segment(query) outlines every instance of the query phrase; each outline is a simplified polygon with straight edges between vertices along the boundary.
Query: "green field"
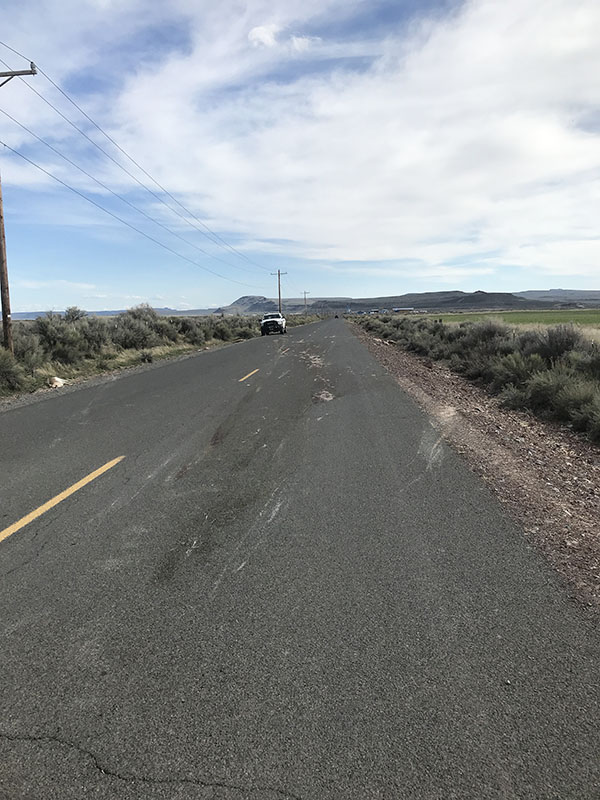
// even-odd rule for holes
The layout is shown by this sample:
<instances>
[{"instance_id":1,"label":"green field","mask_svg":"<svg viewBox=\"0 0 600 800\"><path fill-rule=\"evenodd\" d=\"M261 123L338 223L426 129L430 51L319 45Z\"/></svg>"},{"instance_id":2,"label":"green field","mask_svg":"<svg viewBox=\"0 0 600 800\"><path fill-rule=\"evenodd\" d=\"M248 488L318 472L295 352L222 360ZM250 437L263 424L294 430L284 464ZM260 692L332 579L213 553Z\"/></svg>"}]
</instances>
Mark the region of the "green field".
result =
<instances>
[{"instance_id":1,"label":"green field","mask_svg":"<svg viewBox=\"0 0 600 800\"><path fill-rule=\"evenodd\" d=\"M463 313L448 313L428 314L427 316L442 320L446 322L479 321L490 318L501 319L506 323L519 325L573 323L588 326L600 326L600 309L555 309L557 310L527 311L503 311Z\"/></svg>"}]
</instances>

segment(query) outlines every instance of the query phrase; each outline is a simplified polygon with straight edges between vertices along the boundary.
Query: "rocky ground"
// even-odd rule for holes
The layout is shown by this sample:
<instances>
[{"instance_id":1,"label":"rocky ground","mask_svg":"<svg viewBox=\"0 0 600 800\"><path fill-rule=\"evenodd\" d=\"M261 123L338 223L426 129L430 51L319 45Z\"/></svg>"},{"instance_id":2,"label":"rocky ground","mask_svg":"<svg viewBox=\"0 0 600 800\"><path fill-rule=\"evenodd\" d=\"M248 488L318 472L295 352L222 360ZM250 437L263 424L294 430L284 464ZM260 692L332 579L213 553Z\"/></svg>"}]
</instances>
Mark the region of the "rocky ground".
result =
<instances>
[{"instance_id":1,"label":"rocky ground","mask_svg":"<svg viewBox=\"0 0 600 800\"><path fill-rule=\"evenodd\" d=\"M473 470L480 475L521 526L529 540L546 555L553 566L565 579L573 597L600 611L600 448L569 429L541 421L527 413L501 409L494 398L437 362L415 356L394 343L381 340L354 325L353 329L380 363L386 367L402 387L430 416L448 443L465 457Z\"/></svg>"}]
</instances>

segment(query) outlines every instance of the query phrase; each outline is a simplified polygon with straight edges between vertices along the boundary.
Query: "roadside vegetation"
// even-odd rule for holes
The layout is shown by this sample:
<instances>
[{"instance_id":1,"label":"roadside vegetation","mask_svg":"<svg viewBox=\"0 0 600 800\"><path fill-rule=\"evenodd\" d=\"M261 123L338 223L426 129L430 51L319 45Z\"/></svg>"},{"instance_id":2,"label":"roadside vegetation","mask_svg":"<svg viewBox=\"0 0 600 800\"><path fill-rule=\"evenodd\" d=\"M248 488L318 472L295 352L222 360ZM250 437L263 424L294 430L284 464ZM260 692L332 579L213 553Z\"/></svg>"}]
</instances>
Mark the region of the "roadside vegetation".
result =
<instances>
[{"instance_id":1,"label":"roadside vegetation","mask_svg":"<svg viewBox=\"0 0 600 800\"><path fill-rule=\"evenodd\" d=\"M441 318L443 322L477 321L484 321L491 318L501 320L509 324L520 325L529 325L570 323L587 326L596 326L600 328L600 309L571 309L529 310L484 312L460 312L441 314L428 314L429 317Z\"/></svg>"},{"instance_id":2,"label":"roadside vegetation","mask_svg":"<svg viewBox=\"0 0 600 800\"><path fill-rule=\"evenodd\" d=\"M260 335L260 317L224 316L196 317L174 316L160 316L149 305L142 305L123 312L115 317L101 317L89 316L79 308L71 307L63 314L49 312L33 321L18 321L13 323L14 357L6 350L0 348L0 395L35 390L46 384L53 375L68 380L180 355L191 351L249 339ZM313 321L318 317L290 316L287 321L289 327Z\"/></svg>"},{"instance_id":3,"label":"roadside vegetation","mask_svg":"<svg viewBox=\"0 0 600 800\"><path fill-rule=\"evenodd\" d=\"M358 321L364 329L384 340L389 340L416 354L445 362L451 370L480 385L499 398L500 405L514 409L529 410L539 417L560 422L588 435L594 442L600 442L600 345L579 327L569 323L526 329L520 329L496 319L475 322L445 323L439 319L381 316L364 318Z\"/></svg>"}]
</instances>

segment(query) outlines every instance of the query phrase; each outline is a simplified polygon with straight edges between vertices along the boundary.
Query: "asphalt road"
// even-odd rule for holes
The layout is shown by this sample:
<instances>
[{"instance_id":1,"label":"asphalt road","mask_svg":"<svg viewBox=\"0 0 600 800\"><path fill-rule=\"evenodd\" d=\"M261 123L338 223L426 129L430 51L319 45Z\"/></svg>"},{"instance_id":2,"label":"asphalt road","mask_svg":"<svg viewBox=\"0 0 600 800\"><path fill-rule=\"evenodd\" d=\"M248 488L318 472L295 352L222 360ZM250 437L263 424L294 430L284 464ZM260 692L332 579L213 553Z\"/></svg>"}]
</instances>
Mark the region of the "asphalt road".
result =
<instances>
[{"instance_id":1,"label":"asphalt road","mask_svg":"<svg viewBox=\"0 0 600 800\"><path fill-rule=\"evenodd\" d=\"M318 800L516 798L600 798L600 639L598 630L457 454L440 442L433 427L339 319L268 336L67 393L0 413L0 532L115 458L123 460L0 542L0 797L32 800L287 799Z\"/></svg>"}]
</instances>

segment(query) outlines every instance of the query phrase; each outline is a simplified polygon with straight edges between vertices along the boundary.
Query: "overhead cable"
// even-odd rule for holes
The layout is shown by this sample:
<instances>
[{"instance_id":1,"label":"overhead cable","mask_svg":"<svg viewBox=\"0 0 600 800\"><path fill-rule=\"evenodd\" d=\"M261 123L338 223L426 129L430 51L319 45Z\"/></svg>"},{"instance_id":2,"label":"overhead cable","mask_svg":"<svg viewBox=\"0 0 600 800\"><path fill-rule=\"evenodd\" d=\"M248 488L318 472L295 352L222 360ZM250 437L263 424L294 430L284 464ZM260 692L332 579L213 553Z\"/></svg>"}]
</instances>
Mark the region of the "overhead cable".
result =
<instances>
[{"instance_id":1,"label":"overhead cable","mask_svg":"<svg viewBox=\"0 0 600 800\"><path fill-rule=\"evenodd\" d=\"M226 248L238 256L262 270L269 272L268 269L254 261L231 245L188 209L148 172L131 156L82 109L69 95L38 66L36 65L38 71L101 133L166 195L201 226L203 230L192 224L188 218L184 216L167 203L108 153L73 122L33 87L29 83L25 83L29 88L78 132L135 181L166 207L219 246ZM26 57L5 43L0 40L0 44L24 59ZM4 63L0 58L0 63Z\"/></svg>"},{"instance_id":2,"label":"overhead cable","mask_svg":"<svg viewBox=\"0 0 600 800\"><path fill-rule=\"evenodd\" d=\"M190 263L211 274L224 280L243 286L247 288L256 289L256 287L248 284L243 283L227 276L223 275L176 251L167 245L138 228L113 212L107 209L95 201L53 174L17 150L11 147L0 139L0 144L15 155L16 155L43 173L103 212L111 217L175 256Z\"/></svg>"},{"instance_id":3,"label":"overhead cable","mask_svg":"<svg viewBox=\"0 0 600 800\"><path fill-rule=\"evenodd\" d=\"M96 178L47 141L43 139L3 109L0 108L0 112L39 142L44 145L103 189L145 217L153 223L161 227L169 233L197 250L204 255L212 259L220 262L229 267L248 272L247 268L228 262L216 255L210 253L201 248L193 242L176 232L172 230L161 222L153 217L123 196L113 190L103 182Z\"/></svg>"}]
</instances>

